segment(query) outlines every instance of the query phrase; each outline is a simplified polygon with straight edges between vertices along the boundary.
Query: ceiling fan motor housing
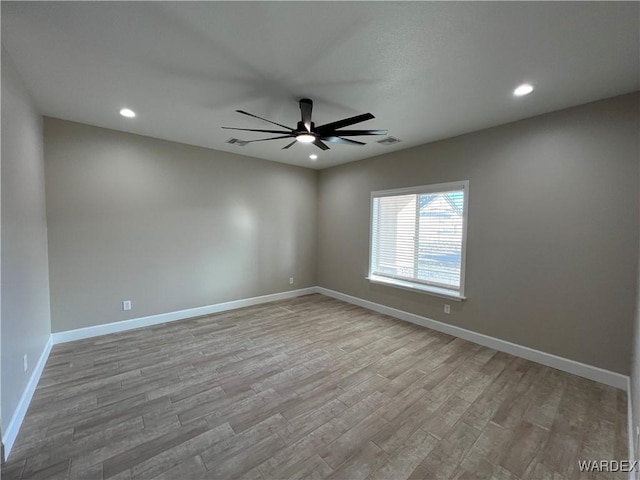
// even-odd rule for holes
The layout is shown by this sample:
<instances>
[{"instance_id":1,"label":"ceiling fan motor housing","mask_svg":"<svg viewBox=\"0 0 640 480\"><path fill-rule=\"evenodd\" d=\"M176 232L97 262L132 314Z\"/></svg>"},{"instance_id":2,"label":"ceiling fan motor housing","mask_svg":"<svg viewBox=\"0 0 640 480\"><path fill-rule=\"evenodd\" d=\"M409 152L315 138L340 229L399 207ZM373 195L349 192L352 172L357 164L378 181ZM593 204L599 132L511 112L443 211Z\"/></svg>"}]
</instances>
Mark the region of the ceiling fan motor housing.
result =
<instances>
[{"instance_id":1,"label":"ceiling fan motor housing","mask_svg":"<svg viewBox=\"0 0 640 480\"><path fill-rule=\"evenodd\" d=\"M296 132L299 133L312 133L312 135L315 131L315 123L311 121L311 125L310 132L307 132L306 128L303 122L299 121L297 124Z\"/></svg>"}]
</instances>

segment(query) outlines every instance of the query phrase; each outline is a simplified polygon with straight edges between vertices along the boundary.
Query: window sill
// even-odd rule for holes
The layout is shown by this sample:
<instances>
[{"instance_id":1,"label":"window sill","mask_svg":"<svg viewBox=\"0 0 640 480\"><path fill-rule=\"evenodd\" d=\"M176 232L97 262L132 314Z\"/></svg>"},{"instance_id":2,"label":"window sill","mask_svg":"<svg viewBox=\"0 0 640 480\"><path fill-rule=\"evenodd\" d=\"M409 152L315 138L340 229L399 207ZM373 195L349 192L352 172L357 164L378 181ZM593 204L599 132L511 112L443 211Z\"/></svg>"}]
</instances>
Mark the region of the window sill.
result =
<instances>
[{"instance_id":1,"label":"window sill","mask_svg":"<svg viewBox=\"0 0 640 480\"><path fill-rule=\"evenodd\" d=\"M365 277L369 282L403 289L412 291L431 295L449 299L456 301L462 301L466 299L466 297L462 296L458 292L436 287L414 283L406 281L377 276L373 276Z\"/></svg>"}]
</instances>

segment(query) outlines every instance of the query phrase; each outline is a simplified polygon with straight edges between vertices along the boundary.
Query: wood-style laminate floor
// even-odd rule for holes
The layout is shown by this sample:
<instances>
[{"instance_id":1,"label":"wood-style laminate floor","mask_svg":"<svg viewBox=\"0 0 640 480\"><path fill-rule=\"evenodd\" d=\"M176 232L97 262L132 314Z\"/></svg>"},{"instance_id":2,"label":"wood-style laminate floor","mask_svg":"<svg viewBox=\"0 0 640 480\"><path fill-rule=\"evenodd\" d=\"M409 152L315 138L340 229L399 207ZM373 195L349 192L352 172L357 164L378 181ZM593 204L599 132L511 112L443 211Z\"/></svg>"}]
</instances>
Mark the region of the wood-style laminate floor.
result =
<instances>
[{"instance_id":1,"label":"wood-style laminate floor","mask_svg":"<svg viewBox=\"0 0 640 480\"><path fill-rule=\"evenodd\" d=\"M233 311L60 345L53 349L10 459L2 471L2 479L185 479L240 478L259 480L294 478L392 479L471 478L516 479L560 479L592 478L578 472L578 459L626 459L626 395L621 391L317 294Z\"/></svg>"}]
</instances>

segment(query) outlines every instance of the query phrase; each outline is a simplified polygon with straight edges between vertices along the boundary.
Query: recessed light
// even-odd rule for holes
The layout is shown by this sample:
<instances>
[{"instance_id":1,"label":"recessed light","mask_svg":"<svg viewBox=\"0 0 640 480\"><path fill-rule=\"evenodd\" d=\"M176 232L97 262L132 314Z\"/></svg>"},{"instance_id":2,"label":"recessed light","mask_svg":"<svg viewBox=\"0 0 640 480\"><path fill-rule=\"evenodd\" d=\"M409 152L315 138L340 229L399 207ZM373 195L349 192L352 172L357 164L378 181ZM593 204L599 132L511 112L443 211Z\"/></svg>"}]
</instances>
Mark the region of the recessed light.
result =
<instances>
[{"instance_id":1,"label":"recessed light","mask_svg":"<svg viewBox=\"0 0 640 480\"><path fill-rule=\"evenodd\" d=\"M318 156L316 154L312 154L308 157L312 160L317 160Z\"/></svg>"},{"instance_id":2,"label":"recessed light","mask_svg":"<svg viewBox=\"0 0 640 480\"><path fill-rule=\"evenodd\" d=\"M128 118L132 118L136 116L135 112L128 108L122 108L119 113L123 116Z\"/></svg>"},{"instance_id":3,"label":"recessed light","mask_svg":"<svg viewBox=\"0 0 640 480\"><path fill-rule=\"evenodd\" d=\"M524 96L530 94L534 89L533 85L528 84L524 83L526 84L522 84L515 88L513 92L514 97L515 96Z\"/></svg>"},{"instance_id":4,"label":"recessed light","mask_svg":"<svg viewBox=\"0 0 640 480\"><path fill-rule=\"evenodd\" d=\"M306 134L299 134L301 135L297 135L296 140L301 142L304 143L311 143L315 141L315 137L314 135Z\"/></svg>"}]
</instances>

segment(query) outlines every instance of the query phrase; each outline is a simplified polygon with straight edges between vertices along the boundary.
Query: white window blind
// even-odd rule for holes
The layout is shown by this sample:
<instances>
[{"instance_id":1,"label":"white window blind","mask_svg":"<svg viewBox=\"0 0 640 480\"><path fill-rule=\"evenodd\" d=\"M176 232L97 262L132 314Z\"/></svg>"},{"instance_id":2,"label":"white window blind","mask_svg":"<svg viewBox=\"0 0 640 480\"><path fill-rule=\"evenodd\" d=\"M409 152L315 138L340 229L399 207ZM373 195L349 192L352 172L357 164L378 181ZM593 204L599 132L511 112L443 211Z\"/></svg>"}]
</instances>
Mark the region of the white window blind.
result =
<instances>
[{"instance_id":1,"label":"white window blind","mask_svg":"<svg viewBox=\"0 0 640 480\"><path fill-rule=\"evenodd\" d=\"M464 296L464 264L466 232L466 216L468 189L468 182L461 182L385 191L372 193L371 245L370 278L420 289L460 297Z\"/></svg>"}]
</instances>

